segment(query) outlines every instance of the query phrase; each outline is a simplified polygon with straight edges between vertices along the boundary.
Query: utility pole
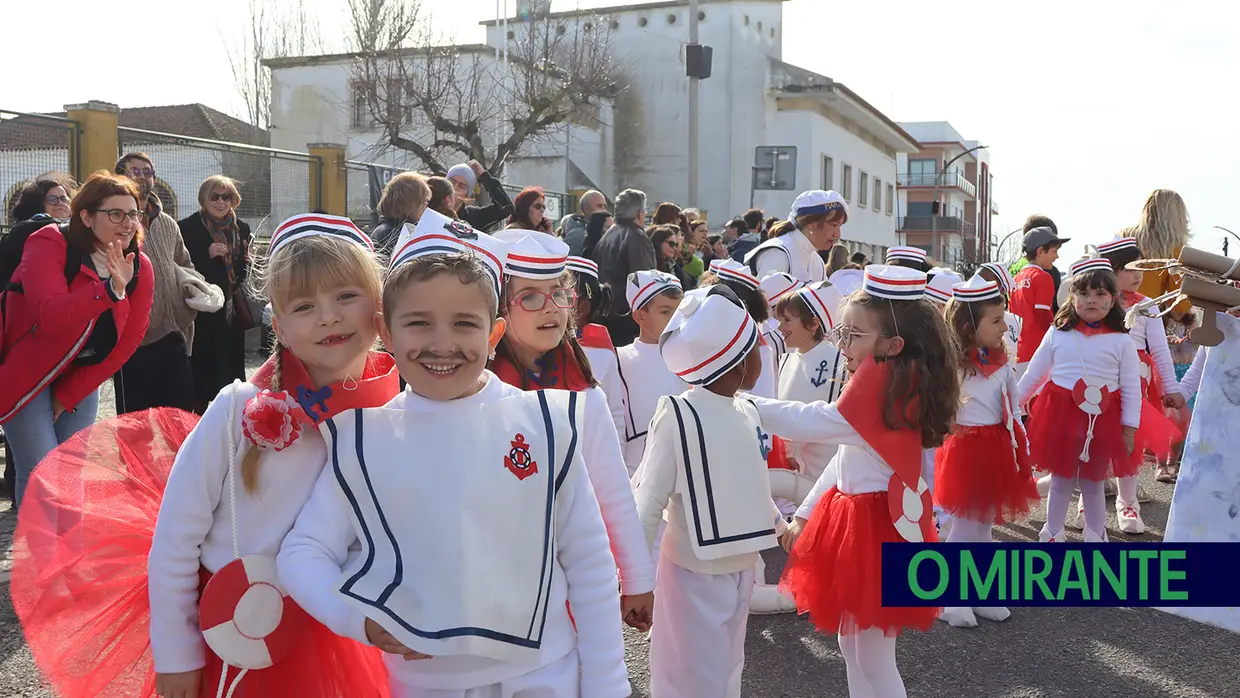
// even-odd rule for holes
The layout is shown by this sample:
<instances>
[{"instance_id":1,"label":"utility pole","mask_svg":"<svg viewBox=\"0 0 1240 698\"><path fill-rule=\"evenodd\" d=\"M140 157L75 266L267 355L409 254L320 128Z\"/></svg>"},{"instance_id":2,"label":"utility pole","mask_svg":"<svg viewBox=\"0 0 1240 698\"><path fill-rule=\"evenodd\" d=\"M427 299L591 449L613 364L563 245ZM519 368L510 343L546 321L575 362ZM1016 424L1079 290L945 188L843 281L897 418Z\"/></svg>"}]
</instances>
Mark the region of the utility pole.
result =
<instances>
[{"instance_id":1,"label":"utility pole","mask_svg":"<svg viewBox=\"0 0 1240 698\"><path fill-rule=\"evenodd\" d=\"M700 207L699 192L699 166L700 162L699 143L699 96L700 78L696 75L690 75L689 89L688 130L688 207ZM696 46L699 40L698 31L698 0L689 0L689 46Z\"/></svg>"}]
</instances>

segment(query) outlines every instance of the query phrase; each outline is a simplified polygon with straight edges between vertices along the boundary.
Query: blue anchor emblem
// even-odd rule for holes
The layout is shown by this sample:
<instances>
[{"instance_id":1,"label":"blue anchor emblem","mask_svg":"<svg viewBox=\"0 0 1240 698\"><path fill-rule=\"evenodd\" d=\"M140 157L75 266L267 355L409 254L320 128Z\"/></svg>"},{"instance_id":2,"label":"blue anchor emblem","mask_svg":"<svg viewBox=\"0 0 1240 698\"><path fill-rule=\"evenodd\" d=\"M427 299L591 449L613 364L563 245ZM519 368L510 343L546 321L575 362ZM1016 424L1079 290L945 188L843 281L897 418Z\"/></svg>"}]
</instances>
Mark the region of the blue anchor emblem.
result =
<instances>
[{"instance_id":1,"label":"blue anchor emblem","mask_svg":"<svg viewBox=\"0 0 1240 698\"><path fill-rule=\"evenodd\" d=\"M535 360L535 365L539 367L539 371L536 375L532 370L526 372L536 385L545 388L555 385L556 379L555 373L556 363L553 353L549 353Z\"/></svg>"},{"instance_id":2,"label":"blue anchor emblem","mask_svg":"<svg viewBox=\"0 0 1240 698\"><path fill-rule=\"evenodd\" d=\"M820 363L816 370L816 377L811 378L811 382L814 387L821 387L831 379L825 376L829 369L829 362L824 359Z\"/></svg>"},{"instance_id":3,"label":"blue anchor emblem","mask_svg":"<svg viewBox=\"0 0 1240 698\"><path fill-rule=\"evenodd\" d=\"M770 447L767 445L768 435L762 432L760 427L756 429L759 447L764 462L767 459L770 452Z\"/></svg>"},{"instance_id":4,"label":"blue anchor emblem","mask_svg":"<svg viewBox=\"0 0 1240 698\"><path fill-rule=\"evenodd\" d=\"M331 397L332 391L330 387L326 386L318 390L310 389L303 385L297 387L297 401L309 417L316 423L323 418L315 412L315 407L323 411L324 415L328 412L327 399Z\"/></svg>"}]
</instances>

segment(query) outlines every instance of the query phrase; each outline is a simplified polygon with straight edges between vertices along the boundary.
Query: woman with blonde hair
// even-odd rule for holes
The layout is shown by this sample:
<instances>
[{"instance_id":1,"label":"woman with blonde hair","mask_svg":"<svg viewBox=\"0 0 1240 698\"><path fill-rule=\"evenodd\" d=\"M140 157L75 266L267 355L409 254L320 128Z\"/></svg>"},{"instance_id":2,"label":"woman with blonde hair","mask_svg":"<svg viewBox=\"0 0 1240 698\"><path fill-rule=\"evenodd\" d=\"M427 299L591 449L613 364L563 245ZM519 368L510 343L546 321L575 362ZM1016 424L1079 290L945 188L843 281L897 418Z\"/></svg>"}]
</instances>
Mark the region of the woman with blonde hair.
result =
<instances>
[{"instance_id":1,"label":"woman with blonde hair","mask_svg":"<svg viewBox=\"0 0 1240 698\"><path fill-rule=\"evenodd\" d=\"M424 175L414 172L403 172L394 176L386 185L378 203L380 221L370 234L378 252L385 256L391 255L406 222L416 223L426 209L431 198L431 191Z\"/></svg>"},{"instance_id":2,"label":"woman with blonde hair","mask_svg":"<svg viewBox=\"0 0 1240 698\"><path fill-rule=\"evenodd\" d=\"M1148 259L1168 259L1177 257L1190 238L1189 219L1186 206L1180 194L1168 189L1156 189L1148 197L1143 207L1140 224L1120 233L1120 237L1134 237L1143 253ZM1179 288L1179 280L1166 271L1145 274L1138 292L1147 297L1157 297ZM1176 312L1186 312L1191 305L1185 302L1176 307Z\"/></svg>"},{"instance_id":3,"label":"woman with blonde hair","mask_svg":"<svg viewBox=\"0 0 1240 698\"><path fill-rule=\"evenodd\" d=\"M207 283L216 286L223 292L224 306L215 312L198 311L190 341L190 362L194 385L194 410L200 414L223 387L237 380L245 380L245 332L256 325L245 288L250 258L251 228L235 213L241 202L238 181L224 175L215 175L203 180L198 193L199 210L177 223L195 269Z\"/></svg>"}]
</instances>

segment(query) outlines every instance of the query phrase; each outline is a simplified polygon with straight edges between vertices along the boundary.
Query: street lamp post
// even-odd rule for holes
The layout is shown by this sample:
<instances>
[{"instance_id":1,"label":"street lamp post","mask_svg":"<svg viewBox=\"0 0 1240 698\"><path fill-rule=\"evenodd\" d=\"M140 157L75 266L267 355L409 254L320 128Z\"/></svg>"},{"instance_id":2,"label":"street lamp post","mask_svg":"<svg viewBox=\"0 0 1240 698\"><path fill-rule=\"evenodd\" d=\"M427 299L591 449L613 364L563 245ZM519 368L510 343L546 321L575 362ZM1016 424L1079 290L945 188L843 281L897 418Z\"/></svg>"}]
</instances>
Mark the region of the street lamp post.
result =
<instances>
[{"instance_id":1,"label":"street lamp post","mask_svg":"<svg viewBox=\"0 0 1240 698\"><path fill-rule=\"evenodd\" d=\"M1221 230L1229 234L1233 237L1240 241L1240 235L1238 235L1234 232L1229 229L1225 228L1221 226L1215 225L1214 228ZM1228 242L1227 238L1224 238L1224 243L1223 250L1224 256L1228 256Z\"/></svg>"},{"instance_id":2,"label":"street lamp post","mask_svg":"<svg viewBox=\"0 0 1240 698\"><path fill-rule=\"evenodd\" d=\"M978 150L986 148L983 144L968 149L947 161L940 170L936 173L933 206L936 210L932 210L932 224L931 228L932 240L932 257L937 260L941 260L941 256L939 253L937 221L942 209L939 199L942 176L951 164L962 157Z\"/></svg>"}]
</instances>

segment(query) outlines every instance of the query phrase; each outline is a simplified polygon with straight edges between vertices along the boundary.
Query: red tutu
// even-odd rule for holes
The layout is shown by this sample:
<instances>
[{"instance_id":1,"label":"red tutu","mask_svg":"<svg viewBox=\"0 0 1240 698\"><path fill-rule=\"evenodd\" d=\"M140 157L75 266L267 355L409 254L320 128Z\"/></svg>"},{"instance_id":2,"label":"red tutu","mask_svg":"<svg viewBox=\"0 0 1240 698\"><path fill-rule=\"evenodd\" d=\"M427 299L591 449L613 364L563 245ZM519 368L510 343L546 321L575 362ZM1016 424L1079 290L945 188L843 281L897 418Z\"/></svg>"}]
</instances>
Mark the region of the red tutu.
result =
<instances>
[{"instance_id":1,"label":"red tutu","mask_svg":"<svg viewBox=\"0 0 1240 698\"><path fill-rule=\"evenodd\" d=\"M158 409L129 414L92 425L56 448L36 469L29 481L14 536L14 564L11 579L11 597L35 661L50 684L61 698L150 698L156 695L149 633L150 611L147 578L147 561L163 491L176 454L199 417L172 409ZM233 696L286 696L334 698L388 695L386 673L378 651L334 635L315 622L292 655L274 669L248 673ZM219 668L206 667L200 693L208 697L217 695ZM283 676L278 689L259 677L274 670Z\"/></svg>"},{"instance_id":2,"label":"red tutu","mask_svg":"<svg viewBox=\"0 0 1240 698\"><path fill-rule=\"evenodd\" d=\"M1170 453L1172 445L1183 438L1185 429L1177 423L1178 413L1173 412L1174 417L1168 415L1168 411L1163 405L1164 394L1160 375L1149 353L1141 349L1137 355L1148 368L1151 377L1144 387L1145 403L1142 408L1141 422L1137 434L1137 440L1139 447L1135 452L1135 456L1143 460L1143 452L1148 449L1160 460L1165 459ZM1137 467L1142 463L1139 459Z\"/></svg>"},{"instance_id":3,"label":"red tutu","mask_svg":"<svg viewBox=\"0 0 1240 698\"><path fill-rule=\"evenodd\" d=\"M887 491L847 496L833 487L819 501L791 553L780 582L780 589L794 599L799 614L808 614L817 631L827 634L853 634L872 628L881 628L887 636L897 636L905 629L929 630L942 609L930 607L883 607L882 600L881 544L888 542L906 542L893 527ZM937 542L934 526L923 526L926 542Z\"/></svg>"},{"instance_id":4,"label":"red tutu","mask_svg":"<svg viewBox=\"0 0 1240 698\"><path fill-rule=\"evenodd\" d=\"M936 452L934 498L936 503L954 516L1001 525L1025 514L1041 500L1025 449L1026 440L1022 429L1016 428L1017 450L1013 449L1009 432L1003 424L976 427L960 426Z\"/></svg>"},{"instance_id":5,"label":"red tutu","mask_svg":"<svg viewBox=\"0 0 1240 698\"><path fill-rule=\"evenodd\" d=\"M1109 408L1096 418L1089 450L1089 461L1081 461L1080 457L1089 429L1089 415L1080 409L1074 399L1071 391L1049 381L1043 389L1040 399L1033 406L1028 423L1028 434L1033 462L1043 471L1063 477L1079 477L1085 480L1098 482L1111 477L1124 477L1136 473L1140 460L1140 449L1133 450L1138 456L1135 460L1128 453L1123 437L1121 418L1121 393L1117 391L1111 394Z\"/></svg>"}]
</instances>

